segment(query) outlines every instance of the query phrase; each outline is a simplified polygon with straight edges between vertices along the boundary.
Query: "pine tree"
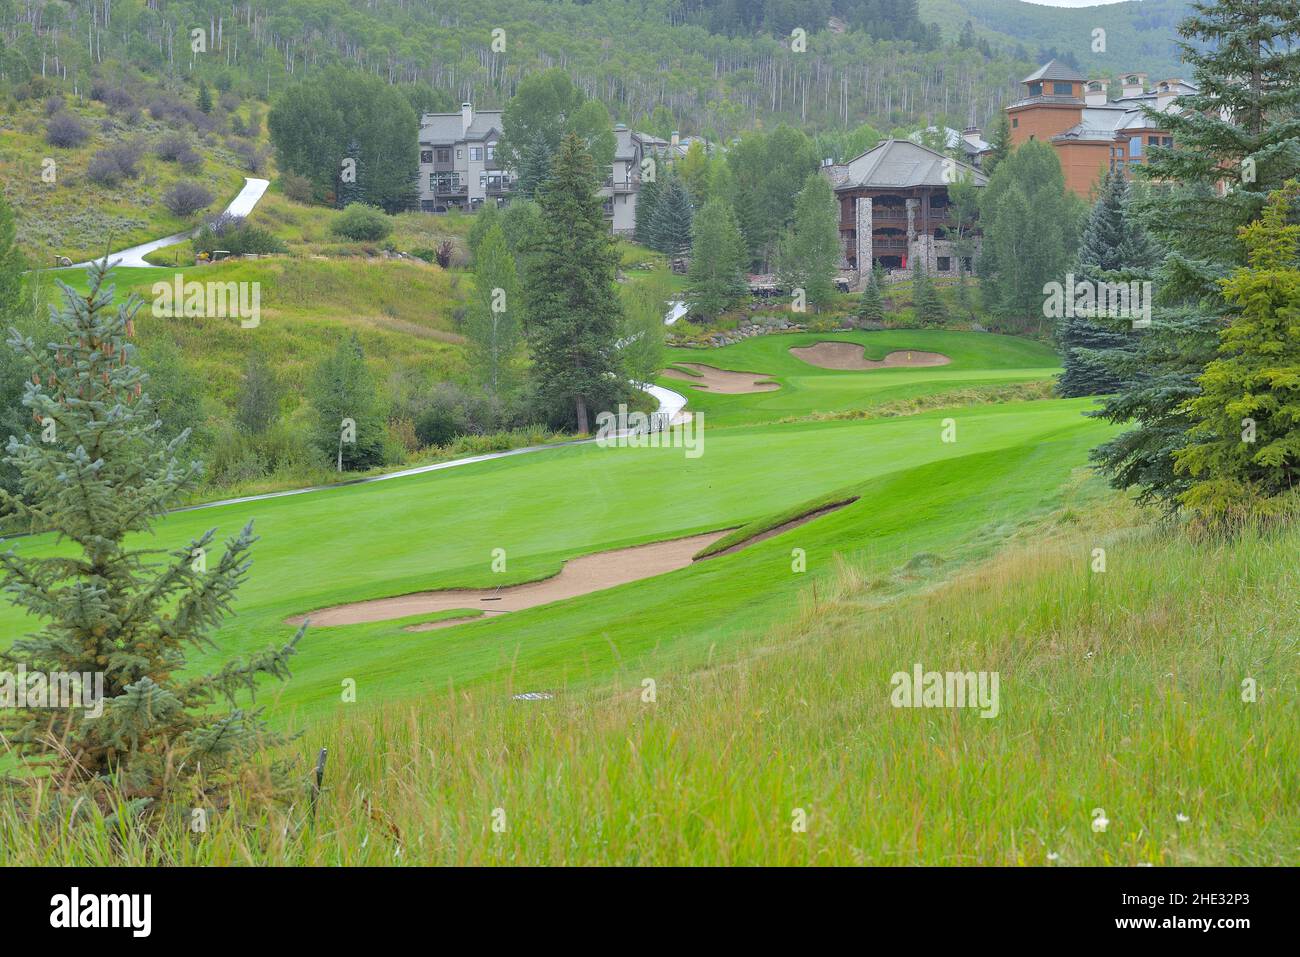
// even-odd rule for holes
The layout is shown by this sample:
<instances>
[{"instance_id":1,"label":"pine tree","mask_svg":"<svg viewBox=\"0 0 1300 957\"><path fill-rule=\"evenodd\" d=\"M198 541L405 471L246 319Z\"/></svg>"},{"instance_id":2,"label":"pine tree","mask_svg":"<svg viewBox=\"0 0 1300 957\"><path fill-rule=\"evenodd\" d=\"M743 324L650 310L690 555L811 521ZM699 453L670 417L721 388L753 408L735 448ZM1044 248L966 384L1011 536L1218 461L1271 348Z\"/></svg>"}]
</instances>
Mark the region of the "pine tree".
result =
<instances>
[{"instance_id":1,"label":"pine tree","mask_svg":"<svg viewBox=\"0 0 1300 957\"><path fill-rule=\"evenodd\" d=\"M1012 151L1010 127L1009 119L1005 111L999 110L990 141L990 152L985 155L981 162L981 171L990 177L1001 162L1009 156Z\"/></svg>"},{"instance_id":2,"label":"pine tree","mask_svg":"<svg viewBox=\"0 0 1300 957\"><path fill-rule=\"evenodd\" d=\"M1300 192L1300 182L1293 180L1271 197L1261 219L1241 229L1248 251L1248 263L1222 284L1228 304L1237 311L1220 334L1219 357L1209 363L1199 380L1201 393L1189 406L1194 423L1187 433L1190 444L1174 453L1175 468L1193 479L1179 501L1197 514L1216 520L1276 510L1280 503L1274 497L1300 486L1300 225L1288 223L1288 216Z\"/></svg>"},{"instance_id":3,"label":"pine tree","mask_svg":"<svg viewBox=\"0 0 1300 957\"><path fill-rule=\"evenodd\" d=\"M29 283L25 276L27 264L16 242L16 224L11 209L0 192L0 330L16 326L28 334L36 334L34 327L39 321L32 300L33 283ZM0 346L0 440L14 434L21 434L29 419L20 406L29 372L22 358L6 346ZM18 473L5 463L0 463L0 487L13 491L17 489Z\"/></svg>"},{"instance_id":4,"label":"pine tree","mask_svg":"<svg viewBox=\"0 0 1300 957\"><path fill-rule=\"evenodd\" d=\"M247 357L239 394L236 415L236 421L242 431L249 435L260 435L276 424L280 415L280 390L274 373L261 351L253 351Z\"/></svg>"},{"instance_id":5,"label":"pine tree","mask_svg":"<svg viewBox=\"0 0 1300 957\"><path fill-rule=\"evenodd\" d=\"M651 247L671 257L683 256L688 250L691 242L691 225L693 217L692 201L684 182L678 175L671 175L664 184L654 208L650 229Z\"/></svg>"},{"instance_id":6,"label":"pine tree","mask_svg":"<svg viewBox=\"0 0 1300 957\"><path fill-rule=\"evenodd\" d=\"M474 264L475 288L464 323L464 331L469 348L468 356L473 377L491 396L501 399L511 392L515 383L516 356L522 335L520 316L524 308L514 262L499 223L494 223L480 241Z\"/></svg>"},{"instance_id":7,"label":"pine tree","mask_svg":"<svg viewBox=\"0 0 1300 957\"><path fill-rule=\"evenodd\" d=\"M1122 389L1095 414L1113 423L1136 425L1093 451L1094 460L1116 488L1137 488L1140 502L1159 502L1174 510L1191 479L1173 468L1174 452L1188 445L1189 403L1200 394L1199 378L1216 353L1219 332L1231 313L1220 282L1247 261L1239 230L1259 218L1267 194L1281 187L1300 165L1300 60L1294 51L1300 40L1300 7L1277 0L1222 0L1216 3L1196 3L1178 31L1191 42L1181 43L1184 61L1193 67L1198 93L1178 98L1182 113L1159 113L1159 123L1174 135L1173 149L1155 148L1136 174L1158 185L1135 203L1149 232L1168 253L1150 278L1158 295L1151 326L1124 348L1106 352L1106 366L1122 381Z\"/></svg>"},{"instance_id":8,"label":"pine tree","mask_svg":"<svg viewBox=\"0 0 1300 957\"><path fill-rule=\"evenodd\" d=\"M621 387L617 374L619 363L615 344L621 320L621 307L615 277L620 256L605 220L602 201L594 188L594 164L581 139L571 133L563 141L550 177L538 194L542 223L530 266L527 293L527 332L538 394L558 415L565 406L573 409L571 421L581 433L589 432L590 412L606 404Z\"/></svg>"},{"instance_id":9,"label":"pine tree","mask_svg":"<svg viewBox=\"0 0 1300 957\"><path fill-rule=\"evenodd\" d=\"M1103 179L1101 191L1082 233L1075 271L1076 280L1098 283L1127 281L1128 273L1140 273L1154 266L1159 256L1156 248L1129 208L1127 180L1120 170L1112 170ZM1076 315L1058 319L1056 336L1064 370L1057 384L1058 394L1068 397L1114 393L1120 386L1118 378L1106 368L1103 353L1108 350L1126 348L1132 335L1131 320L1108 324L1105 319Z\"/></svg>"},{"instance_id":10,"label":"pine tree","mask_svg":"<svg viewBox=\"0 0 1300 957\"><path fill-rule=\"evenodd\" d=\"M205 81L200 80L197 96L197 107L202 113L207 114L211 112L213 104L210 92Z\"/></svg>"},{"instance_id":11,"label":"pine tree","mask_svg":"<svg viewBox=\"0 0 1300 957\"><path fill-rule=\"evenodd\" d=\"M336 191L336 206L341 209L353 203L365 202L363 183L364 178L360 147L354 137L349 143L345 152L344 161L351 160L351 163L341 162Z\"/></svg>"},{"instance_id":12,"label":"pine tree","mask_svg":"<svg viewBox=\"0 0 1300 957\"><path fill-rule=\"evenodd\" d=\"M808 304L818 309L830 304L836 295L835 279L843 253L839 236L839 208L828 180L819 173L811 173L807 178L795 201L794 221L780 246L778 256L778 274L786 287L804 289Z\"/></svg>"},{"instance_id":13,"label":"pine tree","mask_svg":"<svg viewBox=\"0 0 1300 957\"><path fill-rule=\"evenodd\" d=\"M943 325L947 318L946 307L938 290L923 263L920 256L913 258L912 271L912 291L914 312L917 324L921 326Z\"/></svg>"},{"instance_id":14,"label":"pine tree","mask_svg":"<svg viewBox=\"0 0 1300 957\"><path fill-rule=\"evenodd\" d=\"M639 244L653 249L652 232L652 225L655 211L661 191L661 179L657 176L652 179L643 179L636 195L636 222L634 239Z\"/></svg>"},{"instance_id":15,"label":"pine tree","mask_svg":"<svg viewBox=\"0 0 1300 957\"><path fill-rule=\"evenodd\" d=\"M337 346L336 351L317 366L309 387L309 397L316 414L313 442L339 469L362 470L382 465L385 458L384 449L386 426L378 401L375 384L365 362L364 350L355 332Z\"/></svg>"},{"instance_id":16,"label":"pine tree","mask_svg":"<svg viewBox=\"0 0 1300 957\"><path fill-rule=\"evenodd\" d=\"M28 360L32 378L23 397L38 434L10 437L6 459L20 471L20 494L0 493L0 500L25 526L65 541L73 554L10 550L0 556L7 598L32 616L31 630L0 655L12 671L19 666L30 674L94 675L102 679L102 710L61 707L0 710L0 729L13 752L40 765L51 785L75 788L93 779L108 780L127 800L167 799L183 781L201 773L209 784L231 779L254 749L276 740L265 729L259 713L237 707L236 694L252 689L258 675L287 678L287 661L303 631L288 644L203 673L184 673L189 648L215 648L213 638L247 573L253 536L251 523L227 543L220 557L212 556L215 528L169 552L128 547L127 536L142 536L197 483L201 466L177 460L188 436L164 440L129 338L140 301L134 297L115 309L106 266L96 266L86 296L60 283L65 307L53 320L56 340L45 346L13 332L9 344ZM220 699L230 703L227 711L213 710Z\"/></svg>"},{"instance_id":17,"label":"pine tree","mask_svg":"<svg viewBox=\"0 0 1300 957\"><path fill-rule=\"evenodd\" d=\"M745 298L748 289L744 266L746 255L745 245L731 207L720 198L708 202L695 217L692 227L692 242L686 299L695 315L710 321Z\"/></svg>"},{"instance_id":18,"label":"pine tree","mask_svg":"<svg viewBox=\"0 0 1300 957\"><path fill-rule=\"evenodd\" d=\"M550 148L544 135L538 133L528 144L523 151L515 189L518 194L527 199L533 199L551 173L552 160Z\"/></svg>"},{"instance_id":19,"label":"pine tree","mask_svg":"<svg viewBox=\"0 0 1300 957\"><path fill-rule=\"evenodd\" d=\"M860 319L865 322L878 323L883 322L885 317L883 297L881 287L880 278L877 270L873 268L863 292L859 313Z\"/></svg>"}]
</instances>

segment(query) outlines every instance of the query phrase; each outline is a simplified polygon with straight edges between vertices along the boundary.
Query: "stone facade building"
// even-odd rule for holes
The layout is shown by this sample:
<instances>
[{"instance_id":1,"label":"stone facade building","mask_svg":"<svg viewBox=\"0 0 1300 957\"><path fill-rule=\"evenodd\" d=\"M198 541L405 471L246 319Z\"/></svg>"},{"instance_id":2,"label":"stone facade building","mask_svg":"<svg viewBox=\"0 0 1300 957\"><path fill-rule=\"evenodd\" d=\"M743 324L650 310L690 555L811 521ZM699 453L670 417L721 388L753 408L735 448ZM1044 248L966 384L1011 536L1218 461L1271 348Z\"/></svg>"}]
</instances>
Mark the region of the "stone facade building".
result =
<instances>
[{"instance_id":1,"label":"stone facade building","mask_svg":"<svg viewBox=\"0 0 1300 957\"><path fill-rule=\"evenodd\" d=\"M959 268L970 272L973 262L959 263L953 232L955 226L948 194L949 184L969 177L976 186L984 186L988 179L975 168L908 140L888 140L847 163L822 167L825 174L830 178L840 207L840 232L844 253L841 266L854 274L860 288L875 263L887 270L908 271L918 256L932 275L957 277Z\"/></svg>"},{"instance_id":2,"label":"stone facade building","mask_svg":"<svg viewBox=\"0 0 1300 957\"><path fill-rule=\"evenodd\" d=\"M464 103L458 113L427 113L422 115L419 136L419 188L420 210L430 212L445 212L453 208L474 209L490 199L494 202L507 195L514 181L514 175L503 167L496 156L502 125L502 111L474 111L470 103Z\"/></svg>"}]
</instances>

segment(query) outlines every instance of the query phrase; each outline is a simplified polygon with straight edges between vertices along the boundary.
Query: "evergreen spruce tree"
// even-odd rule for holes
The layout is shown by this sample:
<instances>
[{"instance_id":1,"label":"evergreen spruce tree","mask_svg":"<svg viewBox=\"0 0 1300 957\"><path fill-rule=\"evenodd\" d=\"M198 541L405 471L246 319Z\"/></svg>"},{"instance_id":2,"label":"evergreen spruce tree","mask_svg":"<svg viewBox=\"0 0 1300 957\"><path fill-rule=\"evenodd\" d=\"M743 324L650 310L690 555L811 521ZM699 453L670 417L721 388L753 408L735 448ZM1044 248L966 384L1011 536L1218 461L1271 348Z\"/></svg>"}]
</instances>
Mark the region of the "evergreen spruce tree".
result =
<instances>
[{"instance_id":1,"label":"evergreen spruce tree","mask_svg":"<svg viewBox=\"0 0 1300 957\"><path fill-rule=\"evenodd\" d=\"M691 240L691 225L693 217L692 200L681 176L672 175L664 183L654 208L650 228L651 247L671 257L683 256L689 249Z\"/></svg>"},{"instance_id":2,"label":"evergreen spruce tree","mask_svg":"<svg viewBox=\"0 0 1300 957\"><path fill-rule=\"evenodd\" d=\"M516 356L522 337L521 314L524 308L514 261L499 223L493 223L478 246L474 264L475 287L464 324L464 331L469 347L469 361L473 378L494 398L503 398L512 391L515 383Z\"/></svg>"},{"instance_id":3,"label":"evergreen spruce tree","mask_svg":"<svg viewBox=\"0 0 1300 957\"><path fill-rule=\"evenodd\" d=\"M53 319L56 341L45 345L13 332L9 344L28 361L32 376L23 397L35 434L9 437L6 458L20 473L19 493L0 492L0 501L28 528L50 533L68 546L58 554L27 549L0 554L5 596L31 616L28 633L0 654L10 672L23 668L27 673L101 676L103 714L92 718L96 708L38 707L0 709L0 730L12 752L39 765L53 787L75 789L93 779L109 782L129 801L166 800L185 780L201 774L209 785L233 778L251 753L272 740L257 712L237 707L236 694L252 689L257 676L288 677L287 661L303 631L288 644L202 673L184 673L188 651L216 647L211 635L225 618L250 566L248 554L254 539L251 522L216 555L214 529L169 551L129 546L127 537L143 535L196 484L201 466L178 461L188 435L164 440L129 338L139 299L114 307L107 266L96 266L86 296L60 283L65 307Z\"/></svg>"},{"instance_id":4,"label":"evergreen spruce tree","mask_svg":"<svg viewBox=\"0 0 1300 957\"><path fill-rule=\"evenodd\" d=\"M1157 300L1151 324L1124 349L1107 350L1104 361L1123 386L1096 414L1110 422L1135 426L1094 450L1093 459L1115 487L1137 489L1139 499L1175 509L1191 478L1174 470L1174 452L1188 445L1189 403L1200 394L1199 378L1215 355L1219 331L1232 312L1220 283L1246 262L1240 229L1259 218L1266 197L1300 168L1300 39L1300 6L1281 0L1222 0L1197 4L1178 30L1190 42L1181 43L1183 60L1192 66L1198 93L1178 98L1182 113L1159 113L1159 123L1175 137L1173 149L1153 148L1146 164L1136 167L1137 176L1154 182L1149 195L1134 202L1147 229L1167 253L1151 277Z\"/></svg>"},{"instance_id":5,"label":"evergreen spruce tree","mask_svg":"<svg viewBox=\"0 0 1300 957\"><path fill-rule=\"evenodd\" d=\"M1156 264L1158 251L1129 209L1127 180L1120 170L1112 170L1104 178L1101 191L1082 233L1075 271L1075 280L1097 283L1127 281L1129 273L1144 273ZM1103 351L1127 347L1132 334L1131 320L1107 321L1104 317L1075 316L1058 319L1056 334L1064 371L1057 384L1058 394L1068 397L1113 393L1121 386L1118 378L1106 368Z\"/></svg>"},{"instance_id":6,"label":"evergreen spruce tree","mask_svg":"<svg viewBox=\"0 0 1300 957\"><path fill-rule=\"evenodd\" d=\"M340 169L336 191L336 206L341 209L353 203L360 203L365 201L363 186L363 170L360 147L354 137L347 146L344 159L353 161L349 164L340 163Z\"/></svg>"},{"instance_id":7,"label":"evergreen spruce tree","mask_svg":"<svg viewBox=\"0 0 1300 957\"><path fill-rule=\"evenodd\" d=\"M205 81L200 80L197 96L197 107L202 113L207 114L211 112L213 104L210 92Z\"/></svg>"},{"instance_id":8,"label":"evergreen spruce tree","mask_svg":"<svg viewBox=\"0 0 1300 957\"><path fill-rule=\"evenodd\" d=\"M982 172L986 175L991 176L996 168L1012 151L1009 117L1004 110L999 110L997 119L989 142L990 152L983 157L981 164Z\"/></svg>"},{"instance_id":9,"label":"evergreen spruce tree","mask_svg":"<svg viewBox=\"0 0 1300 957\"><path fill-rule=\"evenodd\" d=\"M260 435L276 424L280 415L280 389L274 373L261 351L253 351L247 357L240 389L236 413L236 421L241 430L247 435Z\"/></svg>"},{"instance_id":10,"label":"evergreen spruce tree","mask_svg":"<svg viewBox=\"0 0 1300 957\"><path fill-rule=\"evenodd\" d=\"M747 251L732 209L723 199L713 199L704 205L693 221L690 263L686 299L695 315L711 320L744 299L748 289L744 267Z\"/></svg>"},{"instance_id":11,"label":"evergreen spruce tree","mask_svg":"<svg viewBox=\"0 0 1300 957\"><path fill-rule=\"evenodd\" d=\"M13 214L4 196L0 193L0 330L15 327L35 336L38 322L32 298L33 284L28 282L25 276L27 265L16 241L16 226ZM31 417L22 409L21 401L29 372L21 356L5 345L0 344L0 440L22 433ZM18 472L6 463L0 462L0 488L17 491Z\"/></svg>"},{"instance_id":12,"label":"evergreen spruce tree","mask_svg":"<svg viewBox=\"0 0 1300 957\"><path fill-rule=\"evenodd\" d=\"M328 459L342 469L361 470L383 465L386 427L372 376L367 368L361 342L355 332L337 346L336 351L319 364L309 385L309 398L316 414L313 442Z\"/></svg>"},{"instance_id":13,"label":"evergreen spruce tree","mask_svg":"<svg viewBox=\"0 0 1300 957\"><path fill-rule=\"evenodd\" d=\"M656 175L654 179L643 179L636 195L636 221L634 238L637 243L653 249L652 226L655 211L661 191L662 180Z\"/></svg>"},{"instance_id":14,"label":"evergreen spruce tree","mask_svg":"<svg viewBox=\"0 0 1300 957\"><path fill-rule=\"evenodd\" d=\"M917 324L921 326L943 325L947 318L947 309L938 290L922 261L922 257L914 257L912 266L913 306Z\"/></svg>"},{"instance_id":15,"label":"evergreen spruce tree","mask_svg":"<svg viewBox=\"0 0 1300 957\"><path fill-rule=\"evenodd\" d=\"M884 305L880 277L877 270L873 268L863 292L859 313L859 318L865 322L880 323L885 319Z\"/></svg>"},{"instance_id":16,"label":"evergreen spruce tree","mask_svg":"<svg viewBox=\"0 0 1300 957\"><path fill-rule=\"evenodd\" d=\"M544 135L539 132L528 144L523 151L515 189L518 194L527 199L533 199L551 172L552 159L549 145Z\"/></svg>"},{"instance_id":17,"label":"evergreen spruce tree","mask_svg":"<svg viewBox=\"0 0 1300 957\"><path fill-rule=\"evenodd\" d=\"M604 217L602 202L594 187L594 163L581 138L570 133L563 141L550 176L538 195L541 217L539 233L530 260L527 293L527 336L531 348L532 368L539 397L583 433L589 432L591 412L607 404L621 388L615 344L621 321L621 307L616 281L619 252Z\"/></svg>"},{"instance_id":18,"label":"evergreen spruce tree","mask_svg":"<svg viewBox=\"0 0 1300 957\"><path fill-rule=\"evenodd\" d=\"M1199 381L1201 394L1188 405L1193 423L1187 434L1190 444L1174 453L1176 470L1191 477L1190 486L1179 495L1182 505L1211 521L1277 510L1282 502L1276 497L1300 486L1300 227L1287 219L1300 194L1300 182L1292 181L1271 196L1261 219L1241 229L1249 261L1222 284L1227 302L1237 312L1221 332L1217 358L1209 363Z\"/></svg>"}]
</instances>

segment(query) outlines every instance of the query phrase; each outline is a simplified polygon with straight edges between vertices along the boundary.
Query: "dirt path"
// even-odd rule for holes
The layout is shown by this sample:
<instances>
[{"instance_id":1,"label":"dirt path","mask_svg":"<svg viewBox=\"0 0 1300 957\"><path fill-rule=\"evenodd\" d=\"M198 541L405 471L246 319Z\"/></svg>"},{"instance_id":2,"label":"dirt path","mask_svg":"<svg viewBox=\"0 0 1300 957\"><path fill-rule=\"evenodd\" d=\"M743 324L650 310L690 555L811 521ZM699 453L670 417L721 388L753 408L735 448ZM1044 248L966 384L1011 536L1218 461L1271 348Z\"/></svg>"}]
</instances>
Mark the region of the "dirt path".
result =
<instances>
[{"instance_id":1,"label":"dirt path","mask_svg":"<svg viewBox=\"0 0 1300 957\"><path fill-rule=\"evenodd\" d=\"M677 363L681 368L693 370L699 374L695 375L673 368L665 369L662 374L667 377L687 382L702 390L722 394L744 394L779 390L779 384L770 380L769 376L765 374L724 370L710 366L696 363Z\"/></svg>"},{"instance_id":2,"label":"dirt path","mask_svg":"<svg viewBox=\"0 0 1300 957\"><path fill-rule=\"evenodd\" d=\"M821 368L845 371L852 370L857 371L893 367L929 367L949 364L952 360L943 354L913 350L892 351L882 360L872 360L865 358L863 345L851 342L832 342L828 341L805 347L793 347L788 351L800 360Z\"/></svg>"},{"instance_id":3,"label":"dirt path","mask_svg":"<svg viewBox=\"0 0 1300 957\"><path fill-rule=\"evenodd\" d=\"M383 621L414 615L476 607L490 614L515 611L579 596L666 573L690 565L695 554L724 535L724 530L700 535L591 554L567 561L557 575L539 581L494 589L452 589L417 593L332 607L288 619L289 624L297 625L309 619L313 626L343 625ZM449 619L413 627L409 630L427 630L461 622L466 619Z\"/></svg>"}]
</instances>

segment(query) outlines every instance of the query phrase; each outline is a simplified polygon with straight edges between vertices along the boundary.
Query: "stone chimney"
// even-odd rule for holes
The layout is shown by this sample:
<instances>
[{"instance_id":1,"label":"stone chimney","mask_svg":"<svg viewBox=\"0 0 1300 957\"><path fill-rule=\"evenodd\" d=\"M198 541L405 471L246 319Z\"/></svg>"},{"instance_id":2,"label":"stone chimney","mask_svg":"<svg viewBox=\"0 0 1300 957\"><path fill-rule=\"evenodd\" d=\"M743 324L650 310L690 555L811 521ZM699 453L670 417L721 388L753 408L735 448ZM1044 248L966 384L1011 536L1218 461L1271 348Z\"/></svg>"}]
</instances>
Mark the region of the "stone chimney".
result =
<instances>
[{"instance_id":1,"label":"stone chimney","mask_svg":"<svg viewBox=\"0 0 1300 957\"><path fill-rule=\"evenodd\" d=\"M1123 96L1127 97L1140 96L1146 92L1145 88L1148 77L1146 73L1139 73L1124 74L1123 81Z\"/></svg>"},{"instance_id":2,"label":"stone chimney","mask_svg":"<svg viewBox=\"0 0 1300 957\"><path fill-rule=\"evenodd\" d=\"M1085 89L1085 102L1087 106L1104 106L1108 101L1108 82L1103 80L1094 80L1087 83Z\"/></svg>"},{"instance_id":3,"label":"stone chimney","mask_svg":"<svg viewBox=\"0 0 1300 957\"><path fill-rule=\"evenodd\" d=\"M680 136L678 131L672 131L671 136L670 142L672 147L675 148L679 147L680 143Z\"/></svg>"},{"instance_id":4,"label":"stone chimney","mask_svg":"<svg viewBox=\"0 0 1300 957\"><path fill-rule=\"evenodd\" d=\"M471 103L465 102L461 104L462 127L462 137L466 134L472 124L473 118L473 112Z\"/></svg>"},{"instance_id":5,"label":"stone chimney","mask_svg":"<svg viewBox=\"0 0 1300 957\"><path fill-rule=\"evenodd\" d=\"M962 139L972 147L979 148L982 137L982 129L976 126L969 126L962 131Z\"/></svg>"}]
</instances>

